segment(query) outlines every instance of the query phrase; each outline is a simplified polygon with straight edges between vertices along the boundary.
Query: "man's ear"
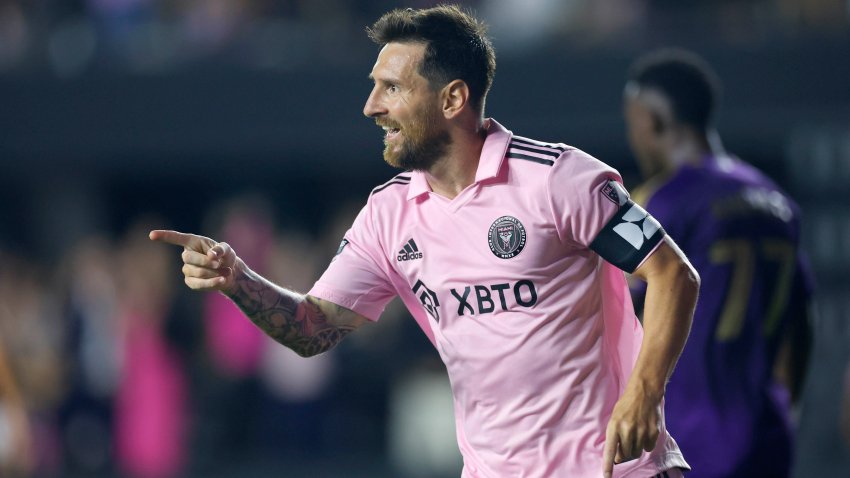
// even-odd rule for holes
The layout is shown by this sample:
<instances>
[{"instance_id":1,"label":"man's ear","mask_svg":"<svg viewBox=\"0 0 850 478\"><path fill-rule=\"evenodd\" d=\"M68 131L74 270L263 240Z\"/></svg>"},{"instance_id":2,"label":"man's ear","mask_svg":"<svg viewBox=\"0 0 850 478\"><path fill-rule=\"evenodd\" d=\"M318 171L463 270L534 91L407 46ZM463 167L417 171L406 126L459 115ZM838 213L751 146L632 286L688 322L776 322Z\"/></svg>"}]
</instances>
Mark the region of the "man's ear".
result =
<instances>
[{"instance_id":1,"label":"man's ear","mask_svg":"<svg viewBox=\"0 0 850 478\"><path fill-rule=\"evenodd\" d=\"M672 106L667 98L661 94L653 90L649 90L642 96L643 101L649 112L652 125L652 130L656 137L660 137L672 131L676 125L673 116Z\"/></svg>"},{"instance_id":2,"label":"man's ear","mask_svg":"<svg viewBox=\"0 0 850 478\"><path fill-rule=\"evenodd\" d=\"M668 127L661 114L656 111L650 111L653 132L658 136L664 133Z\"/></svg>"},{"instance_id":3,"label":"man's ear","mask_svg":"<svg viewBox=\"0 0 850 478\"><path fill-rule=\"evenodd\" d=\"M457 79L448 83L443 89L441 93L442 103L442 112L447 119L455 118L464 108L468 107L470 93L468 85L462 80Z\"/></svg>"}]
</instances>

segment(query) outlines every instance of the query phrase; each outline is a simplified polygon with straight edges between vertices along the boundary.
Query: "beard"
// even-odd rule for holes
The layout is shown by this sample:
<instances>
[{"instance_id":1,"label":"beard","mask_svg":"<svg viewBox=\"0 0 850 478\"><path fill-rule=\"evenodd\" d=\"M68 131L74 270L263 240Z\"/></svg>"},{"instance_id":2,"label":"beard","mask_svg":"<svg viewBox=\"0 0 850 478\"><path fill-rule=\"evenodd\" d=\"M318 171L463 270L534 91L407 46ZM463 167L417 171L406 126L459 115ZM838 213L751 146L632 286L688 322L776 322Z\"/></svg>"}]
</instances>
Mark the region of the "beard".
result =
<instances>
[{"instance_id":1,"label":"beard","mask_svg":"<svg viewBox=\"0 0 850 478\"><path fill-rule=\"evenodd\" d=\"M405 126L390 120L380 121L382 125L400 129L400 144L386 141L383 156L385 162L391 166L405 170L411 170L426 171L446 154L447 148L452 142L447 130L439 127L438 112L435 108L427 108L421 116Z\"/></svg>"}]
</instances>

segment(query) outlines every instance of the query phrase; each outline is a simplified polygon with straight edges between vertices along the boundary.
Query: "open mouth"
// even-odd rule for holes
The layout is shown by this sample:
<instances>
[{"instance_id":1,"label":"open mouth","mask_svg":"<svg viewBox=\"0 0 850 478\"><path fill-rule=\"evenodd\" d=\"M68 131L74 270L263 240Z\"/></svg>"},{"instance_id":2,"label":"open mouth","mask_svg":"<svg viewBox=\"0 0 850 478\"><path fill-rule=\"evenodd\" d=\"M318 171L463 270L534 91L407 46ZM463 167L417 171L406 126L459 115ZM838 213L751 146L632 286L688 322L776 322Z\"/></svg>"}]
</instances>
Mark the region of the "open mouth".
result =
<instances>
[{"instance_id":1,"label":"open mouth","mask_svg":"<svg viewBox=\"0 0 850 478\"><path fill-rule=\"evenodd\" d=\"M390 141L398 137L400 133L400 128L395 128L387 126L382 126L383 130L385 131L385 135L384 140L386 141Z\"/></svg>"}]
</instances>

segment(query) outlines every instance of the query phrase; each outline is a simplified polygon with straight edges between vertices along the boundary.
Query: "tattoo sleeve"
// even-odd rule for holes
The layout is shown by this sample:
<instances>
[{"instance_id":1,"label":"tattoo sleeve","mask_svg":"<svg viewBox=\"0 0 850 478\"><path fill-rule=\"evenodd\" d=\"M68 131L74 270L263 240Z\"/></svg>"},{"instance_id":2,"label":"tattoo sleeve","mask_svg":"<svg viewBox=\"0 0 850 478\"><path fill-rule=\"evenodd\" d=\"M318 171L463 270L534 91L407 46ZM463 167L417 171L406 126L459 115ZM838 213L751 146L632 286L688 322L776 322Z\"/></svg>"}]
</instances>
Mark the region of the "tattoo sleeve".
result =
<instances>
[{"instance_id":1,"label":"tattoo sleeve","mask_svg":"<svg viewBox=\"0 0 850 478\"><path fill-rule=\"evenodd\" d=\"M247 268L243 273L237 275L235 288L227 294L254 324L275 340L291 349L301 356L308 357L322 353L333 347L356 327L336 325L330 322L318 299L293 292L277 286ZM348 310L338 306L329 304L338 313L344 313Z\"/></svg>"}]
</instances>

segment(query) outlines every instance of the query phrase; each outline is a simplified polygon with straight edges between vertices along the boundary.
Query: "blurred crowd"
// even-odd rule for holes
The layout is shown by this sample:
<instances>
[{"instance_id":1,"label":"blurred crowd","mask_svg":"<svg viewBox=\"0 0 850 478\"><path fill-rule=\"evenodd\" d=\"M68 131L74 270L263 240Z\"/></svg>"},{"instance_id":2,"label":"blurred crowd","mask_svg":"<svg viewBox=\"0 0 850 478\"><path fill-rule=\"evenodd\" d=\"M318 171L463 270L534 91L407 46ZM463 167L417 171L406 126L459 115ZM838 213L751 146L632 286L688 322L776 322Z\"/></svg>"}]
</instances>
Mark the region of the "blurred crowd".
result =
<instances>
[{"instance_id":1,"label":"blurred crowd","mask_svg":"<svg viewBox=\"0 0 850 478\"><path fill-rule=\"evenodd\" d=\"M317 57L343 63L348 55L339 55L339 44L351 48L364 41L363 29L388 9L399 7L426 7L440 2L433 0L371 1L355 0L0 0L0 72L49 69L61 77L72 77L94 68L151 72L165 71L211 57L224 58L248 68L291 69ZM735 44L758 44L787 37L843 35L850 23L850 9L844 0L737 0L682 2L667 0L533 0L516 3L500 0L470 0L459 2L477 11L488 22L501 55L555 39L574 47L653 41L659 32L681 31L716 37Z\"/></svg>"},{"instance_id":2,"label":"blurred crowd","mask_svg":"<svg viewBox=\"0 0 850 478\"><path fill-rule=\"evenodd\" d=\"M148 230L167 226L164 218L141 215L115 234L95 232L67 246L56 265L0 248L0 395L0 476L123 476L145 478L196 476L244 476L252 461L335 459L352 454L385 454L387 436L392 433L398 469L403 469L406 452L432 460L429 466L457 467L449 391L439 360L428 341L395 303L377 326L367 327L322 356L305 360L265 336L222 294L195 294L180 284L179 249L147 240ZM251 267L281 284L306 292L330 259L358 207L343 204L318 235L292 220L280 228L274 206L261 194L249 194L231 199L210 210L203 229L208 235L231 244ZM443 395L444 400L416 401L428 396L409 391L422 381L443 386L428 388L431 397ZM413 428L394 422L411 419L410 406L422 407L416 417L436 417ZM428 446L446 447L424 436L431 429L450 448L422 454ZM394 404L393 395L407 396Z\"/></svg>"}]
</instances>

